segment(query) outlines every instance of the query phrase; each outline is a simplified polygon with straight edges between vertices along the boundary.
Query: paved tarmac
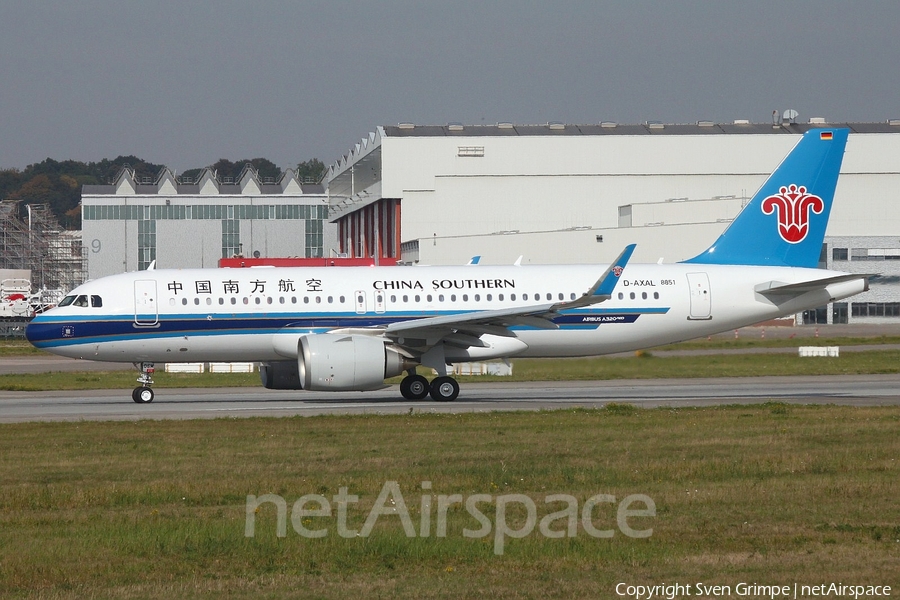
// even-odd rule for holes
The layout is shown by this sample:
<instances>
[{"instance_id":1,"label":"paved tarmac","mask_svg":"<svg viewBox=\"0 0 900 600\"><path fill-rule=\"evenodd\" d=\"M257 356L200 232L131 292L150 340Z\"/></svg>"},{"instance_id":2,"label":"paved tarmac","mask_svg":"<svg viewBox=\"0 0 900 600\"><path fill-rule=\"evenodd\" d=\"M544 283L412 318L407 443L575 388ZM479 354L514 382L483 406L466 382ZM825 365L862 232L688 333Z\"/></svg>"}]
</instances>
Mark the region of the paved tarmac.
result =
<instances>
[{"instance_id":1,"label":"paved tarmac","mask_svg":"<svg viewBox=\"0 0 900 600\"><path fill-rule=\"evenodd\" d=\"M758 403L772 400L791 403L827 403L857 405L900 405L900 375L867 375L859 376L723 378L695 379L463 384L460 396L454 403L439 403L428 400L413 402L402 400L396 386L376 393L320 393L266 390L261 388L195 389L168 389L155 386L156 400L149 406L132 403L129 389L50 392L0 392L0 422L215 418L226 417L401 413L412 411L454 412L482 412L502 410L538 410L571 407L600 407L611 402L625 402L646 407ZM825 325L797 327L751 327L712 336L716 338L795 338L872 337L875 344L839 347L841 352L900 349L900 344L877 344L877 335L900 335L900 325ZM84 361L47 355L0 358L0 374L115 370L135 368L130 364ZM739 353L796 353L796 347L722 350L652 351L657 356Z\"/></svg>"},{"instance_id":2,"label":"paved tarmac","mask_svg":"<svg viewBox=\"0 0 900 600\"><path fill-rule=\"evenodd\" d=\"M464 384L459 398L453 403L402 400L396 385L379 392L320 393L296 391L273 391L260 388L186 389L155 388L156 398L152 404L135 404L130 397L130 390L112 390L49 392L0 392L0 422L222 418L262 416L307 416L327 414L379 414L417 412L445 412L460 413L517 410L541 410L574 407L601 407L612 402L628 403L643 407L673 406L678 407L760 403L774 401L798 404L835 404L859 406L900 405L900 375L867 375L861 376L780 377L643 380L514 383L482 383Z\"/></svg>"}]
</instances>

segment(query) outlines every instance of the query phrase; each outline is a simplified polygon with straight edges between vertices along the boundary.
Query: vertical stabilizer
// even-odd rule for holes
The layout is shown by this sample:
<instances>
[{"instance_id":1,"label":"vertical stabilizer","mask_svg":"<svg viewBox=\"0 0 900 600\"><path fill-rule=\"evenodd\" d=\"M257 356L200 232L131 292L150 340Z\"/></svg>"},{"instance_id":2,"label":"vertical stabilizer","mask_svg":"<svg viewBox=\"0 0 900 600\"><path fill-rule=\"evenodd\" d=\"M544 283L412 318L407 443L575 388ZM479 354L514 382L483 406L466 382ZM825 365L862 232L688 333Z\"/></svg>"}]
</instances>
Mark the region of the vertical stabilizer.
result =
<instances>
[{"instance_id":1,"label":"vertical stabilizer","mask_svg":"<svg viewBox=\"0 0 900 600\"><path fill-rule=\"evenodd\" d=\"M849 130L843 129L815 129L808 131L713 245L698 256L683 262L690 263L810 267L817 266L826 229Z\"/></svg>"}]
</instances>

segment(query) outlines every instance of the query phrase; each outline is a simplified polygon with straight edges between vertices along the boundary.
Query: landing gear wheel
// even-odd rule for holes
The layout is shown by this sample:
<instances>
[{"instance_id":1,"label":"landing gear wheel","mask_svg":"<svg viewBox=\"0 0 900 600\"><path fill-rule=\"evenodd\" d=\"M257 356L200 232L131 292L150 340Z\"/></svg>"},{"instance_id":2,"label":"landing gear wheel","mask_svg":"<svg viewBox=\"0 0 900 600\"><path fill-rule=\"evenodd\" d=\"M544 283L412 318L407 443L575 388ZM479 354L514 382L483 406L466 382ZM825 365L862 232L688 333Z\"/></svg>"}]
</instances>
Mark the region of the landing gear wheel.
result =
<instances>
[{"instance_id":1,"label":"landing gear wheel","mask_svg":"<svg viewBox=\"0 0 900 600\"><path fill-rule=\"evenodd\" d=\"M154 398L154 394L153 390L149 387L135 387L132 393L132 398L135 403L148 403L152 402Z\"/></svg>"},{"instance_id":2,"label":"landing gear wheel","mask_svg":"<svg viewBox=\"0 0 900 600\"><path fill-rule=\"evenodd\" d=\"M432 380L430 388L430 395L435 401L444 402L454 401L457 397L460 390L459 385L455 379L447 376L442 376Z\"/></svg>"},{"instance_id":3,"label":"landing gear wheel","mask_svg":"<svg viewBox=\"0 0 900 600\"><path fill-rule=\"evenodd\" d=\"M400 391L402 396L408 400L421 400L429 394L429 384L426 378L420 375L411 375L404 378L400 384Z\"/></svg>"}]
</instances>

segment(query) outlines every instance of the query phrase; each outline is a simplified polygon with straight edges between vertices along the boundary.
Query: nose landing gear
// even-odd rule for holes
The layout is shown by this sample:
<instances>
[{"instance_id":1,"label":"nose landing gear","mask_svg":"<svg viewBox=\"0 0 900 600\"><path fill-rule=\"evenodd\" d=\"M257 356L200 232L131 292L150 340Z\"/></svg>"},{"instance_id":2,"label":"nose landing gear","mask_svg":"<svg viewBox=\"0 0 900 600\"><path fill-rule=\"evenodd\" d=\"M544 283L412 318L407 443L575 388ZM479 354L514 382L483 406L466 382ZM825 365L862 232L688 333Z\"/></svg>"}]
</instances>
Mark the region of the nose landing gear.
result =
<instances>
[{"instance_id":1,"label":"nose landing gear","mask_svg":"<svg viewBox=\"0 0 900 600\"><path fill-rule=\"evenodd\" d=\"M135 388L132 393L132 398L135 403L149 403L153 401L154 397L154 393L151 387L153 383L151 375L155 372L154 363L146 362L141 362L139 368L136 362L135 366L142 372L137 381L142 385Z\"/></svg>"}]
</instances>

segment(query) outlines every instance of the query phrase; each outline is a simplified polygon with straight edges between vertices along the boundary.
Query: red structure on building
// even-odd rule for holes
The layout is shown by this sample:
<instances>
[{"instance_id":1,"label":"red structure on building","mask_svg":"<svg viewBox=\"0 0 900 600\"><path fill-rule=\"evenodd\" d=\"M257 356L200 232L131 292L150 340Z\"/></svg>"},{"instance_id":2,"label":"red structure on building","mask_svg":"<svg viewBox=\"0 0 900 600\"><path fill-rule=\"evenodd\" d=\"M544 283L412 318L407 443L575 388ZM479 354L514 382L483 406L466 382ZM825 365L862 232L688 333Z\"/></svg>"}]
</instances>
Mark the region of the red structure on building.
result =
<instances>
[{"instance_id":1,"label":"red structure on building","mask_svg":"<svg viewBox=\"0 0 900 600\"><path fill-rule=\"evenodd\" d=\"M401 212L399 199L382 198L337 219L340 252L351 258L370 258L380 265L396 264L401 258L400 226Z\"/></svg>"},{"instance_id":2,"label":"red structure on building","mask_svg":"<svg viewBox=\"0 0 900 600\"><path fill-rule=\"evenodd\" d=\"M320 258L251 258L236 257L219 259L218 266L222 268L239 268L263 266L284 267L336 267L359 266L372 266L376 264L374 258L350 258L346 257ZM382 265L394 265L396 262L386 262Z\"/></svg>"}]
</instances>

